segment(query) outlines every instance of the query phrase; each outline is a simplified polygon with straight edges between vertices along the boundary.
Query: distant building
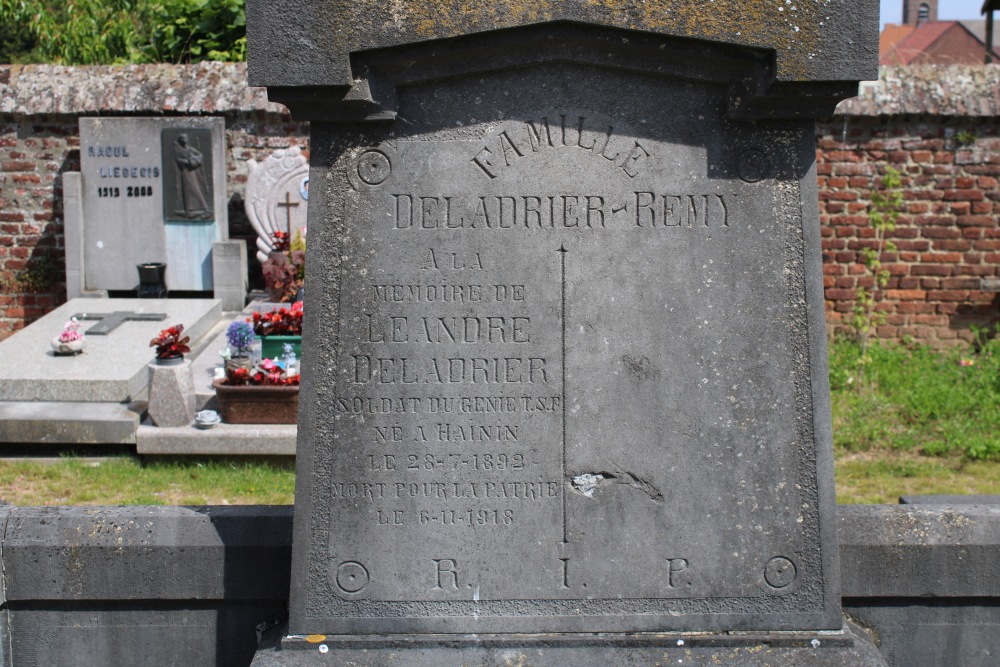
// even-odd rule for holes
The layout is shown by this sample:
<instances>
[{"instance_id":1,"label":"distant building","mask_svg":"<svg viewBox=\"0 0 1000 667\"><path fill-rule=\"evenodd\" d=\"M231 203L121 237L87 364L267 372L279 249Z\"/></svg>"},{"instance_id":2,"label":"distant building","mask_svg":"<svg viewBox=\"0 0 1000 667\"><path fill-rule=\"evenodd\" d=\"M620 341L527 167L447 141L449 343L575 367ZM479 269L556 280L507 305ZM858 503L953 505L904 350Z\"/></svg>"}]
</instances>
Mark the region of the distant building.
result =
<instances>
[{"instance_id":1,"label":"distant building","mask_svg":"<svg viewBox=\"0 0 1000 667\"><path fill-rule=\"evenodd\" d=\"M954 64L974 65L984 63L987 24L985 20L938 21L938 0L903 0L903 25L887 23L881 35L879 59L881 65ZM1000 51L994 48L994 61L1000 60Z\"/></svg>"}]
</instances>

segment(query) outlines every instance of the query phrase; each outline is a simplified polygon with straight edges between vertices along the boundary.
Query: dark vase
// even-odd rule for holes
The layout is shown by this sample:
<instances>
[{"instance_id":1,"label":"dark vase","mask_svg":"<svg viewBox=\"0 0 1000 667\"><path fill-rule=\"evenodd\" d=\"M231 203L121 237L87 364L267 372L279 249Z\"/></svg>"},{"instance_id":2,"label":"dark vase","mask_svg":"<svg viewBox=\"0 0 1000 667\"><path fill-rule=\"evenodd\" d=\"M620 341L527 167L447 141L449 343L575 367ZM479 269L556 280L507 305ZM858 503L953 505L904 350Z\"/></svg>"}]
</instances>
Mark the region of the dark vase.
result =
<instances>
[{"instance_id":1,"label":"dark vase","mask_svg":"<svg viewBox=\"0 0 1000 667\"><path fill-rule=\"evenodd\" d=\"M167 295L167 290L165 280L166 264L161 262L150 262L136 265L139 275L139 281L138 296L145 298L161 298Z\"/></svg>"}]
</instances>

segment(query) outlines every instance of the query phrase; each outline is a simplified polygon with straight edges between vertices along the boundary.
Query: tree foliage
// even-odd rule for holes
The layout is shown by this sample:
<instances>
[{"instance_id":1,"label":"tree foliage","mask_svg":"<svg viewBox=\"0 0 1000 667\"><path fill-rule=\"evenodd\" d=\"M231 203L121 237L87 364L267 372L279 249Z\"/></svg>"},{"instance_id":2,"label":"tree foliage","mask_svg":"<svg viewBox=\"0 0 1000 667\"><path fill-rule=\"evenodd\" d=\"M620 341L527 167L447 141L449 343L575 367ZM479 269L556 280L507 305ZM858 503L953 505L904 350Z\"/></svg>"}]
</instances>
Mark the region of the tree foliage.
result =
<instances>
[{"instance_id":1,"label":"tree foliage","mask_svg":"<svg viewBox=\"0 0 1000 667\"><path fill-rule=\"evenodd\" d=\"M44 62L71 65L88 65L159 62L184 63L208 60L231 61L246 60L245 17L242 0L0 0L0 61L19 62Z\"/></svg>"}]
</instances>

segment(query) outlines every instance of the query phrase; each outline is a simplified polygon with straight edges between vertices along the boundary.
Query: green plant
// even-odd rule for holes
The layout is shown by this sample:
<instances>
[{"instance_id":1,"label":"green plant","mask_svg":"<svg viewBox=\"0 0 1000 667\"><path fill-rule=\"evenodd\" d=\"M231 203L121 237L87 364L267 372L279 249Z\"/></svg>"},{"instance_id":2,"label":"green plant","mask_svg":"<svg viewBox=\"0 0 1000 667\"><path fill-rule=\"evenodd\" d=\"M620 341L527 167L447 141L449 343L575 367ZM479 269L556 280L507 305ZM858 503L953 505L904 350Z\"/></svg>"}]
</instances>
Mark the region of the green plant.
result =
<instances>
[{"instance_id":1,"label":"green plant","mask_svg":"<svg viewBox=\"0 0 1000 667\"><path fill-rule=\"evenodd\" d=\"M246 59L246 25L243 0L163 0L153 11L153 28L148 45L143 48L143 55L151 61L179 63L205 60L218 61L242 61Z\"/></svg>"},{"instance_id":2,"label":"green plant","mask_svg":"<svg viewBox=\"0 0 1000 667\"><path fill-rule=\"evenodd\" d=\"M868 220L875 232L874 244L861 249L861 260L872 279L871 287L862 286L857 289L855 304L850 322L860 346L860 355L858 359L858 380L856 386L859 392L863 386L865 365L871 361L868 353L870 339L875 328L884 322L884 315L875 309L882 290L886 288L890 275L882 266L882 254L896 252L896 246L887 236L894 231L902 206L901 173L892 167L887 167L881 183L881 189L872 192Z\"/></svg>"},{"instance_id":3,"label":"green plant","mask_svg":"<svg viewBox=\"0 0 1000 667\"><path fill-rule=\"evenodd\" d=\"M0 497L15 505L118 505L289 504L293 503L295 472L291 461L232 460L220 459L146 459L145 464L134 457L111 457L95 462L67 456L53 463L18 460L0 460Z\"/></svg>"},{"instance_id":4,"label":"green plant","mask_svg":"<svg viewBox=\"0 0 1000 667\"><path fill-rule=\"evenodd\" d=\"M13 62L49 62L70 65L90 65L155 62L196 62L206 60L246 60L245 16L241 0L0 0L0 36L7 37L0 53Z\"/></svg>"},{"instance_id":5,"label":"green plant","mask_svg":"<svg viewBox=\"0 0 1000 667\"><path fill-rule=\"evenodd\" d=\"M852 382L861 352L859 342L840 338L830 349L831 396L833 405L835 447L845 451L904 451L969 460L1000 459L1000 381L1000 341L990 338L978 352L959 348L941 351L918 345L883 344L869 348L869 360L866 366L870 385L863 395L854 390Z\"/></svg>"},{"instance_id":6,"label":"green plant","mask_svg":"<svg viewBox=\"0 0 1000 667\"><path fill-rule=\"evenodd\" d=\"M976 140L977 136L975 132L970 130L962 130L955 134L955 141L960 146L965 146L973 144Z\"/></svg>"},{"instance_id":7,"label":"green plant","mask_svg":"<svg viewBox=\"0 0 1000 667\"><path fill-rule=\"evenodd\" d=\"M14 274L14 281L17 287L24 291L37 293L48 291L63 278L62 271L58 263L53 257L46 255L37 255L29 259L26 266Z\"/></svg>"},{"instance_id":8,"label":"green plant","mask_svg":"<svg viewBox=\"0 0 1000 667\"><path fill-rule=\"evenodd\" d=\"M138 53L149 17L148 3L134 0L0 0L0 24L9 22L25 26L33 39L33 60L56 63L89 65L131 61Z\"/></svg>"}]
</instances>

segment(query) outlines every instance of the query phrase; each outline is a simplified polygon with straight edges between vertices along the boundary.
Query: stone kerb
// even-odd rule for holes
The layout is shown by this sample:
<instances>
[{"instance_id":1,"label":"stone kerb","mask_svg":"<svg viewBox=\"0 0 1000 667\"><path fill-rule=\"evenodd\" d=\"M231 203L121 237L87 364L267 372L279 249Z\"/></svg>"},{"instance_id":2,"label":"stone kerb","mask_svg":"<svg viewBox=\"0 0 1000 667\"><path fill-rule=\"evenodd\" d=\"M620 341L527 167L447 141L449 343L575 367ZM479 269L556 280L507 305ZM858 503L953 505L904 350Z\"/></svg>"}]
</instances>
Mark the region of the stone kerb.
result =
<instances>
[{"instance_id":1,"label":"stone kerb","mask_svg":"<svg viewBox=\"0 0 1000 667\"><path fill-rule=\"evenodd\" d=\"M0 664L22 666L127 664L154 667L169 664L245 667L255 651L258 633L279 621L287 604L293 511L289 506L172 508L16 507L0 504L0 554L4 576L0 581L4 609L0 613ZM845 610L880 638L880 650L892 667L936 667L954 664L985 664L981 658L1000 653L1000 625L996 565L1000 560L1000 510L991 506L935 507L886 506L838 506L840 556Z\"/></svg>"}]
</instances>

